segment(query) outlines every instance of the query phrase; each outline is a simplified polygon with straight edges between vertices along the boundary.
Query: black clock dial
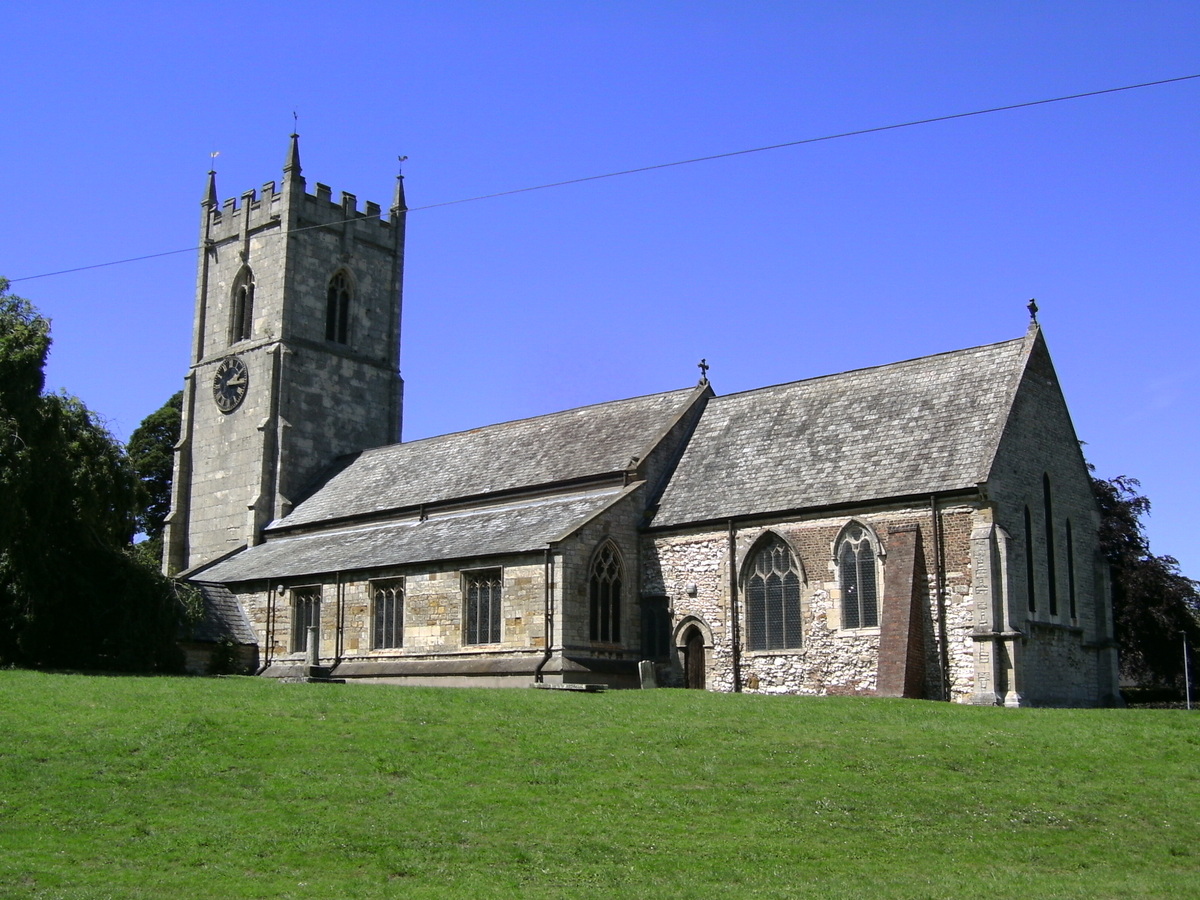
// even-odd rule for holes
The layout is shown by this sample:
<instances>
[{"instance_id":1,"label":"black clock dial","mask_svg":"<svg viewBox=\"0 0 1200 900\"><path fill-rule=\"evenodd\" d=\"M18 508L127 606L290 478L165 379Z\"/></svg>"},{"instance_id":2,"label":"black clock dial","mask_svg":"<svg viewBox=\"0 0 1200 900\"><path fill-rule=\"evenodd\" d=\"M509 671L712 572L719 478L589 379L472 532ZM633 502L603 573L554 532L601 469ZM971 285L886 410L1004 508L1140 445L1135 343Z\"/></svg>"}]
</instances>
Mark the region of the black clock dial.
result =
<instances>
[{"instance_id":1,"label":"black clock dial","mask_svg":"<svg viewBox=\"0 0 1200 900\"><path fill-rule=\"evenodd\" d=\"M248 369L239 357L226 357L217 367L213 383L213 394L216 405L224 413L229 413L237 409L244 399L248 388Z\"/></svg>"}]
</instances>

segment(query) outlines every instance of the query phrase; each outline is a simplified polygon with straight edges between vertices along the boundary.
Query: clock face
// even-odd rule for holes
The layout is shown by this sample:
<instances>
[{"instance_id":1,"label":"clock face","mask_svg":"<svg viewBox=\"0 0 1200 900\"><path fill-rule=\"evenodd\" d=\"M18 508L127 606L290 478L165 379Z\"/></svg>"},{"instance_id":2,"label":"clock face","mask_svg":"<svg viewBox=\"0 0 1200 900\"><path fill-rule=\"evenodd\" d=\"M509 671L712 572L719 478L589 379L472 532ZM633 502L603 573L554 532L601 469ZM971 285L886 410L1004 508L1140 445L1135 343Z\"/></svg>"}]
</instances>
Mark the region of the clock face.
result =
<instances>
[{"instance_id":1,"label":"clock face","mask_svg":"<svg viewBox=\"0 0 1200 900\"><path fill-rule=\"evenodd\" d=\"M239 357L226 357L217 367L213 383L214 401L222 413L230 413L237 409L244 399L248 388L248 369Z\"/></svg>"}]
</instances>

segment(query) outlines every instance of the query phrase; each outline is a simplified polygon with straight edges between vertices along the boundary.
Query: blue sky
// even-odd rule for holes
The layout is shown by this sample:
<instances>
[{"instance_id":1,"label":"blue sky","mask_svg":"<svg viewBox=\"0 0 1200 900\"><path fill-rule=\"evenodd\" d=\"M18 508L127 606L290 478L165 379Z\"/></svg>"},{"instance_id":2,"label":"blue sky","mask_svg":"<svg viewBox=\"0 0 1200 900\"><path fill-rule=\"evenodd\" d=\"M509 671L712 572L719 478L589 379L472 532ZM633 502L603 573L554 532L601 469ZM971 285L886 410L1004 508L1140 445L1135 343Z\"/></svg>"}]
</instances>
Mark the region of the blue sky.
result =
<instances>
[{"instance_id":1,"label":"blue sky","mask_svg":"<svg viewBox=\"0 0 1200 900\"><path fill-rule=\"evenodd\" d=\"M1199 578L1198 357L1200 80L756 154L410 214L402 363L406 386L406 439L693 384L704 356L719 394L1016 337L1024 333L1033 296L1081 438L1101 475L1135 475L1152 501L1151 544ZM1200 3L761 3L741 2L370 3L8 4L0 16L6 63L0 79L6 212L0 224L0 273L11 278L195 246L209 153L214 150L222 199L278 178L297 110L305 176L387 206L399 153L412 207L570 178L1200 72ZM182 384L193 312L195 253L14 283L54 321L48 386L76 393L122 438Z\"/></svg>"}]
</instances>

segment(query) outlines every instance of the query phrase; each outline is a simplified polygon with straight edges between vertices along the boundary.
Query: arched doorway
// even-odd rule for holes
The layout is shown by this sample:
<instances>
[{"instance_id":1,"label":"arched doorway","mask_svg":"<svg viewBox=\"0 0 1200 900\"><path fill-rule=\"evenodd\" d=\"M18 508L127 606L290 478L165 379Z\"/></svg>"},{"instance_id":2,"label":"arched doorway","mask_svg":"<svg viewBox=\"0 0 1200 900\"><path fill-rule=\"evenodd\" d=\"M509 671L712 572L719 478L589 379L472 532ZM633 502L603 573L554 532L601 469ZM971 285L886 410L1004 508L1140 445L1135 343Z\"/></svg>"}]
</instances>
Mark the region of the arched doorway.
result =
<instances>
[{"instance_id":1,"label":"arched doorway","mask_svg":"<svg viewBox=\"0 0 1200 900\"><path fill-rule=\"evenodd\" d=\"M684 654L684 675L685 687L691 689L704 689L706 664L704 638L699 628L692 626L688 632L683 646Z\"/></svg>"}]
</instances>

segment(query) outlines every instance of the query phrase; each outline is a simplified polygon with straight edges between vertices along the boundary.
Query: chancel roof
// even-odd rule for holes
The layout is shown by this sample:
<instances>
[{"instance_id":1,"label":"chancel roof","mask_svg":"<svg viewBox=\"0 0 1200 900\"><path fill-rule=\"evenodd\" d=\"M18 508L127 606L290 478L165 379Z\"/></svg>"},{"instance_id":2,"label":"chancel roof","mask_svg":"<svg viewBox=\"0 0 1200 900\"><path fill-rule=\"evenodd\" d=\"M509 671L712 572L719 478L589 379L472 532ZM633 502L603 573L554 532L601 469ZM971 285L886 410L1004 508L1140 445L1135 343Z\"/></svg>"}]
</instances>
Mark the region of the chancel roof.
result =
<instances>
[{"instance_id":1,"label":"chancel roof","mask_svg":"<svg viewBox=\"0 0 1200 900\"><path fill-rule=\"evenodd\" d=\"M197 578L224 583L305 576L459 558L481 557L538 550L567 536L582 523L636 488L631 485L566 496L551 496L467 510L435 513L428 517L412 516L399 521L365 523L296 534L282 534L206 569Z\"/></svg>"},{"instance_id":2,"label":"chancel roof","mask_svg":"<svg viewBox=\"0 0 1200 900\"><path fill-rule=\"evenodd\" d=\"M709 403L661 500L652 526L674 526L746 515L855 503L973 487L986 480L1035 331L1031 330L1026 338L714 398Z\"/></svg>"},{"instance_id":3,"label":"chancel roof","mask_svg":"<svg viewBox=\"0 0 1200 900\"><path fill-rule=\"evenodd\" d=\"M272 528L286 529L350 517L370 516L394 510L574 482L623 471L657 443L691 401L696 391L692 388L607 403L369 450L359 454Z\"/></svg>"}]
</instances>

